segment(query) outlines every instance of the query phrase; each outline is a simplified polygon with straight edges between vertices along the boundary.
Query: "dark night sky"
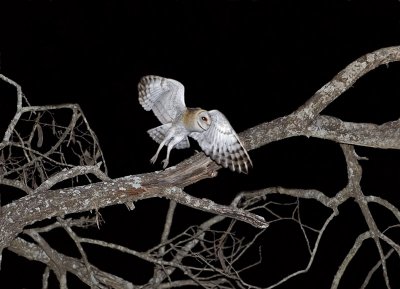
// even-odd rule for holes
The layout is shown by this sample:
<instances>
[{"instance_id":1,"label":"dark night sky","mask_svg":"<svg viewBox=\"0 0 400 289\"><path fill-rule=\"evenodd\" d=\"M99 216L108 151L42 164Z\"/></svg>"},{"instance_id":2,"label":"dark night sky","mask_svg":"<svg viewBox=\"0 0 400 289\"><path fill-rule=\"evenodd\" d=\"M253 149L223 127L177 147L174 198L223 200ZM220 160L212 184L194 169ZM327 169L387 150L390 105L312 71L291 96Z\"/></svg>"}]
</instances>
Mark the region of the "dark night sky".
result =
<instances>
[{"instance_id":1,"label":"dark night sky","mask_svg":"<svg viewBox=\"0 0 400 289\"><path fill-rule=\"evenodd\" d=\"M137 100L137 83L143 75L154 74L177 79L185 85L187 105L222 110L237 132L292 112L349 63L365 53L387 46L400 45L400 2L395 0L277 1L191 1L187 0L149 1L37 1L7 0L0 3L0 72L20 84L32 105L68 103L79 103L101 142L111 178L161 169L160 162L154 167L148 162L158 146L146 135L146 130L158 125L158 119L141 108ZM239 191L275 186L319 189L331 196L346 184L345 164L339 146L331 142L301 137L282 141L250 152L255 168L246 176L220 170L218 177L189 187L186 191L198 197L207 197L225 204ZM399 118L400 64L381 67L366 76L323 112L349 121L381 123ZM129 212L123 207L108 208L101 211L106 222L96 236L137 248L147 248L147 242L157 242L168 202L164 200L146 200L138 203L135 211ZM308 288L327 288L333 277L332 273L340 263L334 256L344 256L357 235L365 229L359 210L354 204L345 204L342 208L344 216L354 216L354 225L344 217L335 222L322 248L331 252L326 259L318 258L309 275L300 277L285 288L307 284ZM358 148L356 152L371 159L363 164L365 193L380 195L399 205L400 170L398 166L400 155L398 151ZM15 256L5 253L0 279L0 284L19 268L31 268L33 263L11 260ZM14 98L10 92L2 106L1 129L5 126L14 109ZM281 227L269 231L275 237L271 244L284 244L293 237ZM184 151L172 151L170 163L175 164L194 153L192 148ZM12 288L40 288L42 266L31 284L24 281ZM203 218L190 209L181 208L181 213L193 225ZM263 267L257 273L274 272L292 260L287 251L281 266ZM310 223L320 212L311 204L307 204ZM123 262L104 255L108 265ZM187 223L178 221L175 232L182 230ZM124 268L121 275L128 276L131 269Z\"/></svg>"}]
</instances>

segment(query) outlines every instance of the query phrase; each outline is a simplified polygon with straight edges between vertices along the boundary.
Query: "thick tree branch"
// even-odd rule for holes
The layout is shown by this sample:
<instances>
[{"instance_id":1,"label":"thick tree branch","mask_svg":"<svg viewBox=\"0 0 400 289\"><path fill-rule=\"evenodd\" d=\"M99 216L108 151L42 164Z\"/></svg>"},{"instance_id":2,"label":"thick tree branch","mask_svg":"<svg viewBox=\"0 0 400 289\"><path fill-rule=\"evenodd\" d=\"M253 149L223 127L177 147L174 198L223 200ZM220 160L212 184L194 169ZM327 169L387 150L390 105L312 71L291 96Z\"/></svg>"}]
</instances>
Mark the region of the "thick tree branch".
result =
<instances>
[{"instance_id":1,"label":"thick tree branch","mask_svg":"<svg viewBox=\"0 0 400 289\"><path fill-rule=\"evenodd\" d=\"M325 108L354 84L359 78L381 65L386 64L400 60L400 46L393 46L380 49L370 53L367 53L351 63L341 71L329 82L321 88L303 105L296 112L297 117L301 119L304 125L307 125L313 121Z\"/></svg>"},{"instance_id":2,"label":"thick tree branch","mask_svg":"<svg viewBox=\"0 0 400 289\"><path fill-rule=\"evenodd\" d=\"M320 137L330 139L335 141L364 146L369 146L381 148L388 148L392 146L398 149L400 141L399 125L399 121L389 122L380 126L368 124L360 124L342 123L337 118L318 116L327 106L349 88L361 77L372 70L383 64L387 64L391 62L400 61L400 46L395 46L380 49L364 55L351 63L320 89L304 104L291 114L274 120L270 122L266 122L246 130L239 135L249 150L261 147L269 143L290 137L302 135ZM378 130L379 134L389 138L388 142L383 139L382 143L376 141L376 137L367 132L371 128ZM389 133L385 134L385 129L389 129Z\"/></svg>"},{"instance_id":3,"label":"thick tree branch","mask_svg":"<svg viewBox=\"0 0 400 289\"><path fill-rule=\"evenodd\" d=\"M368 147L387 149L400 149L400 120L389 122L379 125L368 123L358 123L346 122L334 117L321 115L316 118L308 127L305 135L318 138L330 140L337 142Z\"/></svg>"},{"instance_id":4,"label":"thick tree branch","mask_svg":"<svg viewBox=\"0 0 400 289\"><path fill-rule=\"evenodd\" d=\"M191 161L186 161L177 166L164 171L120 178L109 182L101 182L75 188L56 190L49 190L21 198L3 207L0 219L0 229L3 233L0 243L0 248L6 247L22 230L25 226L46 218L97 209L106 206L125 203L142 199L157 197L165 197L195 208L236 218L262 228L268 225L261 217L237 208L218 205L208 200L202 200L191 196L181 191L180 187L208 176L207 168L201 167L202 161L191 165ZM197 175L187 176L188 172L196 171ZM180 180L175 176L181 175Z\"/></svg>"}]
</instances>

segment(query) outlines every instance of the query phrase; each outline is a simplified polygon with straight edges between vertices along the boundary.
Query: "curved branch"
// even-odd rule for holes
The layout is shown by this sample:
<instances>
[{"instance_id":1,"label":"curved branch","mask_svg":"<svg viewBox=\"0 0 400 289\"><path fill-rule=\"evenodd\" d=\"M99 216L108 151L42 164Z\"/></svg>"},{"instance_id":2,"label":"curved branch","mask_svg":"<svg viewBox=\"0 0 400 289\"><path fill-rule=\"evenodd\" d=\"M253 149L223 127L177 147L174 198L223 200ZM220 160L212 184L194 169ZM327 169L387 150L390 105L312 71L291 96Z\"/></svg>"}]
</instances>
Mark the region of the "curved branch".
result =
<instances>
[{"instance_id":1,"label":"curved branch","mask_svg":"<svg viewBox=\"0 0 400 289\"><path fill-rule=\"evenodd\" d=\"M368 53L354 61L336 75L332 80L327 83L320 89L304 104L291 114L274 120L270 122L266 122L251 128L239 134L245 145L246 149L251 150L265 145L271 142L290 137L315 133L316 126L312 124L318 118L320 113L331 103L345 91L351 87L359 78L381 65L396 61L400 61L400 46L393 46L384 48ZM360 131L358 127L347 126L339 128L335 128L338 124L337 119L332 118L328 121L325 116L325 119L320 119L320 124L329 132L328 137L321 136L321 137L347 143L352 138L347 138L337 133L344 129L348 135L358 136L364 130ZM389 142L394 144L395 148L399 148L400 139L399 132L399 122L389 123L384 125L386 129L396 132L394 139L389 132L384 136L393 139ZM361 137L357 137L358 143L349 142L349 144L363 145L377 147L381 147L381 144L377 144L372 140L364 140L364 142L360 142ZM384 127L380 127L380 134L384 132ZM367 139L372 135L366 135Z\"/></svg>"},{"instance_id":2,"label":"curved branch","mask_svg":"<svg viewBox=\"0 0 400 289\"><path fill-rule=\"evenodd\" d=\"M296 111L296 113L306 126L331 103L353 85L359 78L381 65L386 64L400 60L400 46L393 46L380 49L364 55L355 60L342 70L330 81L321 88L303 105Z\"/></svg>"}]
</instances>

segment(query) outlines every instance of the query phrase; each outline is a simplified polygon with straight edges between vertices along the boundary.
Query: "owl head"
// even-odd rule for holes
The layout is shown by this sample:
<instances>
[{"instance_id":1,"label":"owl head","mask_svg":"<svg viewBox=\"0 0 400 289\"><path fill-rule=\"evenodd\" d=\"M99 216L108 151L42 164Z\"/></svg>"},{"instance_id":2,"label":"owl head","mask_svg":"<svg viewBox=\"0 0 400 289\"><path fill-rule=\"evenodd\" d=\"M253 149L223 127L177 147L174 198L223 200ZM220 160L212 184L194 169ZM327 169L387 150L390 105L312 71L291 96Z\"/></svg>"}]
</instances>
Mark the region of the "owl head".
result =
<instances>
[{"instance_id":1,"label":"owl head","mask_svg":"<svg viewBox=\"0 0 400 289\"><path fill-rule=\"evenodd\" d=\"M209 113L205 110L199 109L196 114L196 119L195 117L196 123L196 129L200 132L205 131L210 127L211 123L211 117Z\"/></svg>"}]
</instances>

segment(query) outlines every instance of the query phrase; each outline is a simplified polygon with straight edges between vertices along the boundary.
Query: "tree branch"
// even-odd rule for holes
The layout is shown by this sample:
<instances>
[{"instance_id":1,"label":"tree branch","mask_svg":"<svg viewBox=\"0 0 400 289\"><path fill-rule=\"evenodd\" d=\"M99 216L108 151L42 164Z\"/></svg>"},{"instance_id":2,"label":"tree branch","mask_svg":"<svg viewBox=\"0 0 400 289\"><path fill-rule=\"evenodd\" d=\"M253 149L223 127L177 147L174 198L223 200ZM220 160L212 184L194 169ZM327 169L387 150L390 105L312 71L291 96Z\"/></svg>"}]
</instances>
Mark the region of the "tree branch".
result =
<instances>
[{"instance_id":1,"label":"tree branch","mask_svg":"<svg viewBox=\"0 0 400 289\"><path fill-rule=\"evenodd\" d=\"M19 238L14 239L8 248L11 251L30 260L38 261L48 265L51 261L50 259L43 249L37 245L24 240L18 237ZM62 262L62 265L66 271L70 272L79 278L83 282L89 286L92 285L92 281L87 271L87 267L83 261L62 254L53 250L53 255ZM99 288L131 289L138 288L131 283L119 277L101 270L92 265L91 264L91 269L96 279L101 283L98 287ZM99 287L102 283L106 286Z\"/></svg>"},{"instance_id":2,"label":"tree branch","mask_svg":"<svg viewBox=\"0 0 400 289\"><path fill-rule=\"evenodd\" d=\"M400 141L399 125L399 121L389 122L380 126L365 124L355 124L342 122L336 118L319 115L326 107L354 84L362 76L381 65L396 61L400 61L400 46L393 46L384 48L368 53L354 61L336 75L332 80L327 83L320 89L304 104L291 114L250 128L239 134L245 145L246 149L250 150L258 148L272 142L291 137L300 135L320 137L340 142L365 146L369 146L381 148L387 148L392 146L398 149ZM388 138L388 141L378 142L374 136L367 131L371 128L378 131L380 135L384 135L384 139ZM389 129L391 133L385 133L385 129Z\"/></svg>"},{"instance_id":3,"label":"tree branch","mask_svg":"<svg viewBox=\"0 0 400 289\"><path fill-rule=\"evenodd\" d=\"M261 217L237 208L219 205L207 200L195 198L183 192L179 187L188 184L189 180L196 181L208 176L207 169L201 166L201 162L190 165L189 160L177 166L164 171L120 178L109 182L101 182L73 188L57 190L49 190L36 194L25 196L3 207L0 219L0 229L3 233L0 239L0 248L6 247L22 230L25 226L40 220L57 216L63 216L67 214L86 211L112 205L156 197L165 197L174 200L179 203L209 212L236 218L261 228L268 226L267 222ZM170 179L170 172L174 175L182 175L180 180L174 177L175 183L167 183ZM197 175L187 176L188 171L203 172Z\"/></svg>"}]
</instances>

